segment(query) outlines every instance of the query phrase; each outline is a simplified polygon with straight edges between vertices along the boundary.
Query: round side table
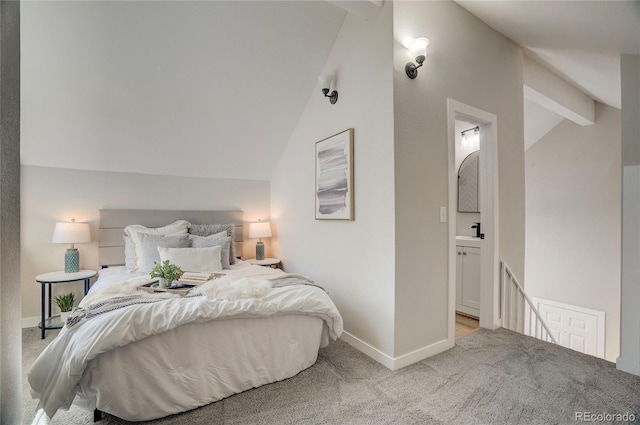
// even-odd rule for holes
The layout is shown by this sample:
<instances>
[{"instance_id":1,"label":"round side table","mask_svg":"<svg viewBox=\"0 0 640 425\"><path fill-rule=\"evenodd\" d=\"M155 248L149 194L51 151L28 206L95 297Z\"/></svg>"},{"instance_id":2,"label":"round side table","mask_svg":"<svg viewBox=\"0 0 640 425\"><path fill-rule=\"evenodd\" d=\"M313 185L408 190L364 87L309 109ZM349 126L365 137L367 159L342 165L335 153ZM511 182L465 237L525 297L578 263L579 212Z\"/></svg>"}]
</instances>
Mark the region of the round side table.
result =
<instances>
[{"instance_id":1,"label":"round side table","mask_svg":"<svg viewBox=\"0 0 640 425\"><path fill-rule=\"evenodd\" d=\"M251 259L245 260L246 262L250 264L273 268L281 268L281 260L276 258L266 258L262 260Z\"/></svg>"},{"instance_id":2,"label":"round side table","mask_svg":"<svg viewBox=\"0 0 640 425\"><path fill-rule=\"evenodd\" d=\"M45 333L46 329L60 329L63 325L58 316L52 317L52 284L69 283L84 280L84 294L86 295L90 286L90 279L96 276L97 272L93 270L80 270L79 272L71 273L66 273L62 271L53 272L37 275L35 281L41 284L41 321L39 325L41 329L41 339L45 339ZM48 294L48 319L45 320L45 294L47 285L49 289Z\"/></svg>"}]
</instances>

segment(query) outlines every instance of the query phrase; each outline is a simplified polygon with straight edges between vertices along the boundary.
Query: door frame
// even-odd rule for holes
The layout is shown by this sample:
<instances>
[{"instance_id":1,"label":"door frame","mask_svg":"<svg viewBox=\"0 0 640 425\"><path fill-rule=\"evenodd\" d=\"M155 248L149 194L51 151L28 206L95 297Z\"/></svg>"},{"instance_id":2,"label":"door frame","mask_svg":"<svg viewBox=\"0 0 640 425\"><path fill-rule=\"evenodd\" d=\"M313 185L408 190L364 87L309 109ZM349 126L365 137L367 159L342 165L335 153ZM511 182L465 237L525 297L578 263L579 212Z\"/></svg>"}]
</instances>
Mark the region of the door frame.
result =
<instances>
[{"instance_id":1,"label":"door frame","mask_svg":"<svg viewBox=\"0 0 640 425\"><path fill-rule=\"evenodd\" d=\"M495 329L501 326L500 312L499 265L499 214L497 120L496 115L448 98L447 103L448 151L448 197L448 242L448 340L453 345L455 341L456 257L456 225L457 203L456 195L457 173L455 166L455 120L465 120L477 123L480 127L480 206L482 227L485 237L481 244L481 271L480 306L480 327L491 329Z\"/></svg>"}]
</instances>

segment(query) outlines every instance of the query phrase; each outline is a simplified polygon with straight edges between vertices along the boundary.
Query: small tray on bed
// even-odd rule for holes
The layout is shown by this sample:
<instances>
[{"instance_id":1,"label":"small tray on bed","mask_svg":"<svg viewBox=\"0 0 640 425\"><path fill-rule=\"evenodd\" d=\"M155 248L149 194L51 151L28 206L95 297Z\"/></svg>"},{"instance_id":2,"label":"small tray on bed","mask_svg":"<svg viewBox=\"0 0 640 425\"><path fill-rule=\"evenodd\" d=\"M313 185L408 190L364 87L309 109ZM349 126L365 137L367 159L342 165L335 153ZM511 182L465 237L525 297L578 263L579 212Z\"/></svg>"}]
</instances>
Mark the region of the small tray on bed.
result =
<instances>
[{"instance_id":1,"label":"small tray on bed","mask_svg":"<svg viewBox=\"0 0 640 425\"><path fill-rule=\"evenodd\" d=\"M157 280L154 280L138 287L138 289L150 293L161 292L165 292L172 293L184 296L192 289L198 286L194 284L184 284L186 283L175 284L169 287L159 287L159 284Z\"/></svg>"}]
</instances>

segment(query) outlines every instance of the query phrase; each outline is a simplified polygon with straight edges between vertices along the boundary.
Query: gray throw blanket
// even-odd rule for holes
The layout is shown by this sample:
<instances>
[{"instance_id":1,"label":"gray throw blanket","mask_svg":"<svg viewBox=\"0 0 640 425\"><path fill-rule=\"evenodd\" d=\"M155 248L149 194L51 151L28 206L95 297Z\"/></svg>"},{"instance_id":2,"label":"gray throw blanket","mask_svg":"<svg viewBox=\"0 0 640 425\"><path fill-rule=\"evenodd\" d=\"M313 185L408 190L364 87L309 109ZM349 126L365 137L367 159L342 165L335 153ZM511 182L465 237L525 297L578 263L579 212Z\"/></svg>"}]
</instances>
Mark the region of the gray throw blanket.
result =
<instances>
[{"instance_id":1,"label":"gray throw blanket","mask_svg":"<svg viewBox=\"0 0 640 425\"><path fill-rule=\"evenodd\" d=\"M287 286L300 285L306 285L313 286L317 287L321 289L326 293L328 293L324 288L316 284L311 280L301 275L292 275L287 276L270 280L273 288L278 288Z\"/></svg>"},{"instance_id":2,"label":"gray throw blanket","mask_svg":"<svg viewBox=\"0 0 640 425\"><path fill-rule=\"evenodd\" d=\"M66 324L67 327L72 327L83 320L87 320L99 315L137 304L145 304L154 303L170 299L166 297L152 297L133 294L135 295L118 296L99 302L90 305L86 308L79 307L75 309L67 319Z\"/></svg>"}]
</instances>

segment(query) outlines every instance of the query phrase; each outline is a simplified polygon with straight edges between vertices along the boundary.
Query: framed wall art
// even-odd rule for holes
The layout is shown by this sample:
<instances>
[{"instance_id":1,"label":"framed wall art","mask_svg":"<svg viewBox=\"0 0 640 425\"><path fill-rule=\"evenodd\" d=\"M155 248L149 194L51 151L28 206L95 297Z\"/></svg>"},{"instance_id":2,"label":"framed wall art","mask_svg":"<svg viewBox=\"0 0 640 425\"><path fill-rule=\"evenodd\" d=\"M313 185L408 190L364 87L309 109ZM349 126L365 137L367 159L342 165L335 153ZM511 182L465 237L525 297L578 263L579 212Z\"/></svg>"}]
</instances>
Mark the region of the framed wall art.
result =
<instances>
[{"instance_id":1,"label":"framed wall art","mask_svg":"<svg viewBox=\"0 0 640 425\"><path fill-rule=\"evenodd\" d=\"M315 154L316 160L315 187L316 195L315 218L319 220L354 220L354 174L353 157L354 129L352 128L320 141L316 143Z\"/></svg>"}]
</instances>

